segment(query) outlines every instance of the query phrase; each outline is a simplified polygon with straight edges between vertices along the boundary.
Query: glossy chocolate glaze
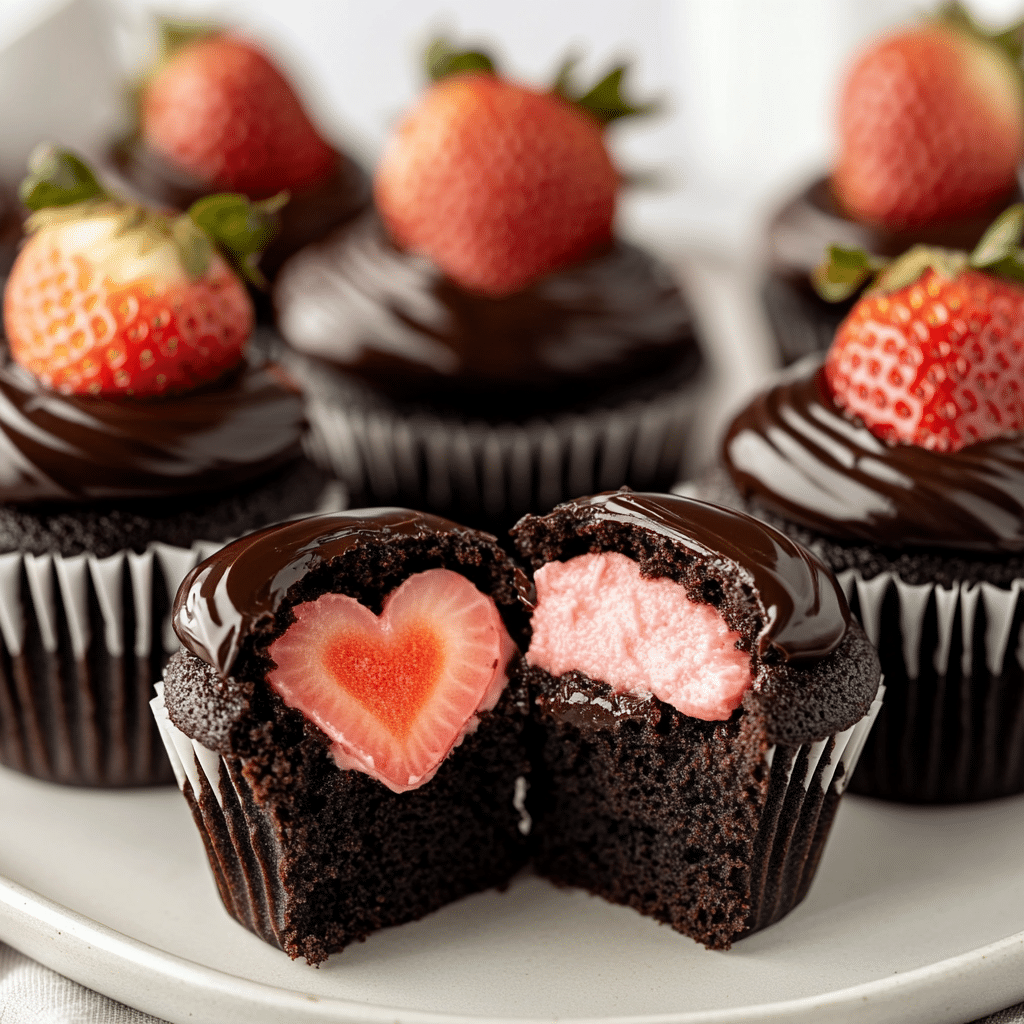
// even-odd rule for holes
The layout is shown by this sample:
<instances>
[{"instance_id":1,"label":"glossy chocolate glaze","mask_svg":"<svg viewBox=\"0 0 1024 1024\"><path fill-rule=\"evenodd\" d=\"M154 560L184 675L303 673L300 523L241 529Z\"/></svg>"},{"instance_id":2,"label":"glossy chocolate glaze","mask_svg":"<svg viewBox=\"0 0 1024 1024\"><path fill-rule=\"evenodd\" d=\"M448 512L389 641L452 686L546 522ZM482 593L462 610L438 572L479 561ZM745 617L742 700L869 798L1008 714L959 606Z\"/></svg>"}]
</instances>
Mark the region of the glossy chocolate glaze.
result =
<instances>
[{"instance_id":1,"label":"glossy chocolate glaze","mask_svg":"<svg viewBox=\"0 0 1024 1024\"><path fill-rule=\"evenodd\" d=\"M226 490L254 479L299 457L305 422L301 398L295 385L274 365L251 357L229 376L199 391L153 399L112 401L84 396L64 396L44 387L0 350L0 502L15 504L40 503L81 503L101 500L169 497Z\"/></svg>"},{"instance_id":2,"label":"glossy chocolate glaze","mask_svg":"<svg viewBox=\"0 0 1024 1024\"><path fill-rule=\"evenodd\" d=\"M580 673L571 672L552 680L551 689L537 696L538 706L547 714L565 723L584 729L599 729L613 727L626 719L637 719L656 726L661 717L662 704L650 693L614 692L604 684L596 683Z\"/></svg>"},{"instance_id":3,"label":"glossy chocolate glaze","mask_svg":"<svg viewBox=\"0 0 1024 1024\"><path fill-rule=\"evenodd\" d=\"M280 273L274 292L278 328L294 349L358 376L390 399L425 402L435 409L450 407L458 413L517 420L553 409L564 409L640 386L661 390L694 375L700 360L689 311L668 272L649 255L619 240L605 253L544 278L518 294L496 299L467 292L445 277L428 258L403 252L393 245L376 215L369 213L295 256Z\"/></svg>"},{"instance_id":4,"label":"glossy chocolate glaze","mask_svg":"<svg viewBox=\"0 0 1024 1024\"><path fill-rule=\"evenodd\" d=\"M779 532L748 515L708 503L673 495L641 493L622 490L574 500L558 507L556 513L567 512L577 518L580 525L611 523L654 532L709 562L727 561L755 594L765 625L757 639L758 654L763 656L770 647L787 661L821 659L837 649L844 639L851 620L848 605L834 577L816 557Z\"/></svg>"},{"instance_id":5,"label":"glossy chocolate glaze","mask_svg":"<svg viewBox=\"0 0 1024 1024\"><path fill-rule=\"evenodd\" d=\"M817 361L812 370L802 364L781 383L758 397L733 421L723 444L723 459L741 495L825 536L891 547L918 546L964 549L985 552L1019 552L1024 550L1024 439L1021 435L974 444L955 453L939 453L908 445L888 446L835 407L828 396Z\"/></svg>"},{"instance_id":6,"label":"glossy chocolate glaze","mask_svg":"<svg viewBox=\"0 0 1024 1024\"><path fill-rule=\"evenodd\" d=\"M970 251L998 214L1024 197L1018 188L975 213L908 229L897 229L863 223L850 218L841 208L832 190L829 177L823 177L813 182L785 205L774 217L768 229L769 260L772 270L784 274L791 273L805 278L820 263L829 245L861 249L880 256L895 257L919 243Z\"/></svg>"},{"instance_id":7,"label":"glossy chocolate glaze","mask_svg":"<svg viewBox=\"0 0 1024 1024\"><path fill-rule=\"evenodd\" d=\"M260 268L272 279L286 259L298 250L354 216L370 204L371 196L370 180L365 171L347 155L338 152L336 169L332 176L312 186L292 190L289 201L280 214L280 229L261 257ZM219 191L172 164L141 140L133 137L116 144L111 153L114 164L132 187L144 199L177 209L185 209L203 196Z\"/></svg>"},{"instance_id":8,"label":"glossy chocolate glaze","mask_svg":"<svg viewBox=\"0 0 1024 1024\"><path fill-rule=\"evenodd\" d=\"M384 507L317 516L267 528L231 543L192 570L179 588L172 613L173 627L182 644L226 678L244 642L256 625L274 616L291 587L309 573L359 545L382 542L391 537L416 538L475 532L440 517L405 509Z\"/></svg>"}]
</instances>

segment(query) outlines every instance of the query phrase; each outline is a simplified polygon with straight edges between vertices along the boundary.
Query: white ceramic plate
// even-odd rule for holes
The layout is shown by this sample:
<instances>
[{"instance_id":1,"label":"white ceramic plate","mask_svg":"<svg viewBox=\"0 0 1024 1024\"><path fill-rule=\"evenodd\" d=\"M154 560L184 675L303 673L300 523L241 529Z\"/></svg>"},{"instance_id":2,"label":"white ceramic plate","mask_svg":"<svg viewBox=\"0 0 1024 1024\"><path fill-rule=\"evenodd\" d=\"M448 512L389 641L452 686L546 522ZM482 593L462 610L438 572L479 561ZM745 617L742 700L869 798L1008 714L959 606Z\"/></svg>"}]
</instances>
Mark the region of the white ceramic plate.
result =
<instances>
[{"instance_id":1,"label":"white ceramic plate","mask_svg":"<svg viewBox=\"0 0 1024 1024\"><path fill-rule=\"evenodd\" d=\"M1024 998L1024 797L965 808L909 808L846 797L815 883L806 901L778 925L738 943L730 952L711 952L649 919L573 890L559 890L527 873L505 893L490 892L462 900L422 921L379 933L315 969L289 960L229 919L220 904L185 803L177 790L110 793L53 787L0 770L0 939L84 984L170 1021L197 1024L265 1024L329 1022L560 1021L708 1024L755 1021L960 1024Z\"/></svg>"}]
</instances>

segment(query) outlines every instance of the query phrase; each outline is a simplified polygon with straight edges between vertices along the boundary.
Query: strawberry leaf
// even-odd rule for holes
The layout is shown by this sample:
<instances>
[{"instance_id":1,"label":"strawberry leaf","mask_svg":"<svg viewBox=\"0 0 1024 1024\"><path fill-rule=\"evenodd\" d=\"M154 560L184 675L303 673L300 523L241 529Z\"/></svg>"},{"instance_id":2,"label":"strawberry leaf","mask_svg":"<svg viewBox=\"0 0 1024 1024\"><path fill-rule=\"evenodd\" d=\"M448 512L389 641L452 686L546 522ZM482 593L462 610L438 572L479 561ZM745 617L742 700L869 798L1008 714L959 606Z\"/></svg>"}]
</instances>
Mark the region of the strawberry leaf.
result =
<instances>
[{"instance_id":1,"label":"strawberry leaf","mask_svg":"<svg viewBox=\"0 0 1024 1024\"><path fill-rule=\"evenodd\" d=\"M573 104L591 115L602 125L607 125L614 121L624 117L649 115L662 109L658 100L639 104L626 99L622 93L623 80L628 68L628 64L620 64L613 68L583 95L573 96L572 75L577 59L571 55L564 61L559 70L553 90Z\"/></svg>"},{"instance_id":2,"label":"strawberry leaf","mask_svg":"<svg viewBox=\"0 0 1024 1024\"><path fill-rule=\"evenodd\" d=\"M233 194L217 194L201 198L189 208L186 215L210 240L226 253L243 278L261 289L268 285L258 266L259 257L279 228L279 212L289 199L287 191L265 200L254 202L241 195Z\"/></svg>"},{"instance_id":3,"label":"strawberry leaf","mask_svg":"<svg viewBox=\"0 0 1024 1024\"><path fill-rule=\"evenodd\" d=\"M829 302L841 302L857 293L871 277L886 266L888 262L857 249L847 249L837 246L830 246L825 260L812 272L811 283L820 297Z\"/></svg>"},{"instance_id":4,"label":"strawberry leaf","mask_svg":"<svg viewBox=\"0 0 1024 1024\"><path fill-rule=\"evenodd\" d=\"M489 54L482 50L460 50L446 37L442 36L433 40L428 46L424 56L424 66L428 79L433 82L437 82L447 77L464 72L475 72L495 73L495 63Z\"/></svg>"},{"instance_id":5,"label":"strawberry leaf","mask_svg":"<svg viewBox=\"0 0 1024 1024\"><path fill-rule=\"evenodd\" d=\"M993 268L1016 252L1024 235L1024 202L1013 205L1003 212L988 228L969 257L969 265L975 268Z\"/></svg>"},{"instance_id":6,"label":"strawberry leaf","mask_svg":"<svg viewBox=\"0 0 1024 1024\"><path fill-rule=\"evenodd\" d=\"M873 290L890 293L903 289L916 281L929 269L948 279L956 277L968 264L968 255L960 251L950 250L920 244L912 247L879 273L873 285Z\"/></svg>"},{"instance_id":7,"label":"strawberry leaf","mask_svg":"<svg viewBox=\"0 0 1024 1024\"><path fill-rule=\"evenodd\" d=\"M90 168L77 155L50 144L44 144L33 151L29 161L29 174L22 182L19 191L20 200L29 209L35 211L50 207L60 207L99 198L109 198L105 189L101 186Z\"/></svg>"},{"instance_id":8,"label":"strawberry leaf","mask_svg":"<svg viewBox=\"0 0 1024 1024\"><path fill-rule=\"evenodd\" d=\"M220 34L224 31L222 26L212 23L195 20L180 20L167 18L160 21L159 28L159 64L165 62L185 47Z\"/></svg>"},{"instance_id":9,"label":"strawberry leaf","mask_svg":"<svg viewBox=\"0 0 1024 1024\"><path fill-rule=\"evenodd\" d=\"M936 13L936 18L940 23L1000 50L1016 68L1024 52L1024 20L1020 20L997 32L989 31L976 20L965 6L957 0L941 4Z\"/></svg>"}]
</instances>

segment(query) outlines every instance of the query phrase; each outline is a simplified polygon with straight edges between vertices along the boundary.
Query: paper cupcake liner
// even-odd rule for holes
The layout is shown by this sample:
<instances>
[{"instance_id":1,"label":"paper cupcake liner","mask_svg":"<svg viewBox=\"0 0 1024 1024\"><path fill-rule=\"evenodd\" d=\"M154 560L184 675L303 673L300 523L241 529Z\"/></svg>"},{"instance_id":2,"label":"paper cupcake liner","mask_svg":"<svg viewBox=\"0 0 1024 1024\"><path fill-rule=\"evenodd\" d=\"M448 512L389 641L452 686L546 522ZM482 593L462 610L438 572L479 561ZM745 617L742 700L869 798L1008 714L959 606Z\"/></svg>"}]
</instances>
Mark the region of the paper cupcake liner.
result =
<instances>
[{"instance_id":1,"label":"paper cupcake liner","mask_svg":"<svg viewBox=\"0 0 1024 1024\"><path fill-rule=\"evenodd\" d=\"M770 748L767 757L770 767L767 799L755 843L751 869L751 909L746 934L759 930L782 918L804 898L814 878L839 802L861 755L883 703L887 687L881 684L866 715L851 727L826 739L797 747L779 746Z\"/></svg>"},{"instance_id":2,"label":"paper cupcake liner","mask_svg":"<svg viewBox=\"0 0 1024 1024\"><path fill-rule=\"evenodd\" d=\"M888 689L886 705L868 743L851 787L857 793L910 802L960 802L981 800L1024 792L1024 580L1017 579L1008 587L964 580L949 588L935 583L909 585L890 572L866 580L853 568L837 575L852 607L879 653Z\"/></svg>"},{"instance_id":3,"label":"paper cupcake liner","mask_svg":"<svg viewBox=\"0 0 1024 1024\"><path fill-rule=\"evenodd\" d=\"M627 484L637 489L666 489L681 478L688 434L701 390L699 379L647 401L634 401L618 407L525 422L495 424L422 414L403 415L387 405L369 400L360 386L332 380L329 390L312 381L307 412L311 425L310 454L359 496L378 504L404 504L437 512L510 519L530 511L547 510L566 499ZM309 368L290 367L308 381Z\"/></svg>"},{"instance_id":4,"label":"paper cupcake liner","mask_svg":"<svg viewBox=\"0 0 1024 1024\"><path fill-rule=\"evenodd\" d=\"M170 624L170 609L181 581L194 566L224 545L222 541L196 541L189 549L153 541L142 554L126 549L109 556L11 553L0 554L0 764L47 781L94 786L117 787L168 784L174 779L147 705L166 660L180 646ZM332 511L345 505L340 487L326 487L319 507Z\"/></svg>"},{"instance_id":5,"label":"paper cupcake liner","mask_svg":"<svg viewBox=\"0 0 1024 1024\"><path fill-rule=\"evenodd\" d=\"M204 842L221 899L231 916L274 946L283 947L283 898L278 867L282 849L256 804L239 758L226 758L188 737L171 722L164 704L162 683L158 683L151 707L179 785L188 802ZM811 883L841 794L851 776L882 703L885 688L881 684L866 716L849 728L822 741L797 747L772 747L766 755L770 768L768 798L756 840L752 872L752 908L748 931L765 927L783 916L804 897ZM521 803L526 789L517 780L515 801L521 816L520 831L529 830L529 817Z\"/></svg>"}]
</instances>

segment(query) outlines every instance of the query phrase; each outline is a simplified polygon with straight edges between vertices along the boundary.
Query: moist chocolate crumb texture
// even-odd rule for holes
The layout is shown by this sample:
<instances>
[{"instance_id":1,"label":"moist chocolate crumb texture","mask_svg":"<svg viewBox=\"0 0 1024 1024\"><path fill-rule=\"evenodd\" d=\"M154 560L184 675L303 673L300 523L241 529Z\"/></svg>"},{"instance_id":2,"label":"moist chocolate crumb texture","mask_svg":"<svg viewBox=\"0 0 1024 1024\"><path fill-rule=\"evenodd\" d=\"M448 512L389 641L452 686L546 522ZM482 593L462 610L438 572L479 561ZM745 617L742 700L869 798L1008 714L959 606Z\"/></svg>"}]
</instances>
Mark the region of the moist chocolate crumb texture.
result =
<instances>
[{"instance_id":1,"label":"moist chocolate crumb texture","mask_svg":"<svg viewBox=\"0 0 1024 1024\"><path fill-rule=\"evenodd\" d=\"M35 363L25 326L48 308L67 308L83 344L100 319L107 330L120 314L137 308L124 293L107 311L102 289L111 285L82 262L77 270L86 293L64 289L41 279L30 246L40 235L32 234L9 280L6 341L0 344L0 764L49 781L94 786L130 786L172 782L173 775L147 706L163 664L178 645L169 623L170 603L182 578L197 561L234 536L318 507L328 485L324 474L303 456L304 412L296 384L255 350L237 357L234 365L194 389L154 395L90 394L80 380L54 388L13 358L15 344L36 370L51 357L56 366L70 330L53 333L34 323L55 347ZM140 378L147 364L178 349L200 367L170 298L167 310L135 327L150 347L139 356L128 343L110 336L110 351L126 375L135 357ZM81 215L67 213L67 231L95 231L94 254L110 243L104 232L121 214L112 204ZM13 313L12 289L25 296L39 288L37 304ZM60 252L65 243L62 229L36 226ZM95 363L106 363L108 349L100 347ZM120 237L132 248L130 227ZM238 327L252 319L243 309ZM248 303L240 281L236 292Z\"/></svg>"},{"instance_id":2,"label":"moist chocolate crumb texture","mask_svg":"<svg viewBox=\"0 0 1024 1024\"><path fill-rule=\"evenodd\" d=\"M492 537L426 514L399 509L372 509L308 519L266 530L231 544L192 571L178 592L173 624L186 649L172 658L155 709L207 851L225 907L242 924L291 955L313 963L382 927L412 920L468 893L504 885L527 860L528 704L516 642L525 638L526 615L518 596L526 581ZM442 636L453 653L434 666L427 652L431 636ZM477 682L452 674L466 656L485 671ZM470 635L486 640L473 653L464 646ZM363 662L353 671L354 636Z\"/></svg>"},{"instance_id":3,"label":"moist chocolate crumb texture","mask_svg":"<svg viewBox=\"0 0 1024 1024\"><path fill-rule=\"evenodd\" d=\"M519 552L533 565L536 595L527 660L542 737L532 805L535 868L556 882L578 886L657 918L714 949L781 919L804 897L812 881L839 800L881 701L878 660L860 627L850 621L847 604L832 575L816 558L782 535L743 514L684 498L622 491L569 502L545 517L526 517L514 530Z\"/></svg>"},{"instance_id":4,"label":"moist chocolate crumb texture","mask_svg":"<svg viewBox=\"0 0 1024 1024\"><path fill-rule=\"evenodd\" d=\"M802 898L810 884L841 792L880 701L878 661L827 570L785 537L744 515L675 497L620 492L570 503L546 517L526 517L516 529L517 544L535 569L535 587L489 537L426 514L394 509L358 510L269 529L230 545L193 570L178 593L173 623L186 649L171 659L154 709L206 847L225 906L234 917L268 941L313 963L382 926L411 920L467 892L504 883L530 856L543 875L630 905L717 949L778 919ZM407 672L423 661L408 655L370 690L336 673L341 621L316 636L333 635L316 668L305 667L304 624L321 609L359 603L359 614L390 616L406 591L440 570L452 570L493 601L509 637L529 653L509 655L504 690L466 708L480 721L419 781L392 773L399 730L369 759L350 734L357 712L336 719L328 707L342 690L377 708L408 693ZM710 652L711 668L695 667L680 699L643 671L677 656L662 648L664 621L656 642L641 654L636 682L598 679L599 646L581 633L562 638L589 668L544 669L539 634L561 602L545 595L545 569L594 556L621 559L633 572L607 580L603 598L571 582L588 608L615 611L637 590L636 613L656 615L666 600L694 650Z\"/></svg>"},{"instance_id":5,"label":"moist chocolate crumb texture","mask_svg":"<svg viewBox=\"0 0 1024 1024\"><path fill-rule=\"evenodd\" d=\"M888 445L839 409L830 396L817 358L788 370L779 383L754 400L732 423L723 446L725 471L705 484L703 496L744 507L815 551L837 575L859 620L880 652L888 697L852 782L854 792L915 802L954 802L992 798L1024 791L1024 676L1018 644L1024 612L1024 447L1019 432L975 443L954 452L933 451L907 444Z\"/></svg>"}]
</instances>

